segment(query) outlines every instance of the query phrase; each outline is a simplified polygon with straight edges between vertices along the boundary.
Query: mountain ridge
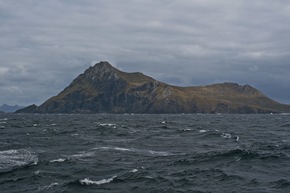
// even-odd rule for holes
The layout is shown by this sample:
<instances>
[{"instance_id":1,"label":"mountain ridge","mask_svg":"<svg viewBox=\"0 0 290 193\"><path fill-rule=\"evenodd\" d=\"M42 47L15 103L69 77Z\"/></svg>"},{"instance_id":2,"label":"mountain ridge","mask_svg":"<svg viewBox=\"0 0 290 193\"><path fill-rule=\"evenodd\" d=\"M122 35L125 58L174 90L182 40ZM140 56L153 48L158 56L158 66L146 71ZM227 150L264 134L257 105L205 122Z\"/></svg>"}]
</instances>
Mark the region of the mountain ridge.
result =
<instances>
[{"instance_id":1,"label":"mountain ridge","mask_svg":"<svg viewBox=\"0 0 290 193\"><path fill-rule=\"evenodd\" d=\"M24 107L25 106L13 105L4 104L0 106L0 111L7 113L11 113L16 111L20 109L23 109Z\"/></svg>"},{"instance_id":2,"label":"mountain ridge","mask_svg":"<svg viewBox=\"0 0 290 193\"><path fill-rule=\"evenodd\" d=\"M17 111L17 112L38 113L269 113L290 112L290 106L278 103L275 101L266 97L263 93L249 85L240 85L236 83L223 83L204 86L199 86L181 87L167 84L156 80L139 72L129 73L123 72L115 68L105 60L90 67L72 81L72 83L57 95L49 99L39 106L34 106Z\"/></svg>"}]
</instances>

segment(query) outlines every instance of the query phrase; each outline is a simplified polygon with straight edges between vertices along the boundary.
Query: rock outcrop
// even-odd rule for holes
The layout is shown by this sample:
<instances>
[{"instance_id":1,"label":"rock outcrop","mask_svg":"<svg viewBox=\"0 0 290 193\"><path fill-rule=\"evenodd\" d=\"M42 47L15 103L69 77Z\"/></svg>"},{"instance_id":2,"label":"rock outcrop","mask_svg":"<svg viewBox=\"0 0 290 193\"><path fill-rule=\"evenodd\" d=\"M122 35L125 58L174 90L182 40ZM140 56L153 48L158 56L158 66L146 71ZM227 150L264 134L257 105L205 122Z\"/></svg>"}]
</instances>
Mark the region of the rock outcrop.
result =
<instances>
[{"instance_id":1,"label":"rock outcrop","mask_svg":"<svg viewBox=\"0 0 290 193\"><path fill-rule=\"evenodd\" d=\"M66 88L56 96L49 99L38 107L34 106L17 111L19 113L115 113L267 113L290 112L290 106L278 103L268 98L262 93L249 85L242 86L235 83L227 83L204 86L180 87L169 85L158 81L141 73L125 73L113 67L107 62L101 62L87 69L84 73L80 75Z\"/></svg>"}]
</instances>

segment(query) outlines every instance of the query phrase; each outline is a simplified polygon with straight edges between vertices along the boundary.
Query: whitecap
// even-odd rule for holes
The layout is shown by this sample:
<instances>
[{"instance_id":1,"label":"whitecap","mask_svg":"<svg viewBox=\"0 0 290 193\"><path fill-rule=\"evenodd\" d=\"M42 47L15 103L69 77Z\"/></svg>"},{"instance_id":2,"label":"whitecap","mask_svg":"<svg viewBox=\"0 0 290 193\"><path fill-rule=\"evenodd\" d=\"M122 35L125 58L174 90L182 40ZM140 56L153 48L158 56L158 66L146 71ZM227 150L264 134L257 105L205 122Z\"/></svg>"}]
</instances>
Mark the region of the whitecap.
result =
<instances>
[{"instance_id":1,"label":"whitecap","mask_svg":"<svg viewBox=\"0 0 290 193\"><path fill-rule=\"evenodd\" d=\"M113 176L112 178L104 179L97 181L90 180L89 178L86 178L82 180L79 180L79 182L83 185L100 185L112 182L117 176Z\"/></svg>"},{"instance_id":2,"label":"whitecap","mask_svg":"<svg viewBox=\"0 0 290 193\"><path fill-rule=\"evenodd\" d=\"M40 190L48 190L54 186L60 185L57 183L52 183L52 184L45 186Z\"/></svg>"},{"instance_id":3,"label":"whitecap","mask_svg":"<svg viewBox=\"0 0 290 193\"><path fill-rule=\"evenodd\" d=\"M15 150L14 149L10 150L0 151L0 172L3 171L5 171L19 167L25 166L26 165L36 165L38 162L38 158L36 154L32 151L30 151L26 149L21 149Z\"/></svg>"},{"instance_id":4,"label":"whitecap","mask_svg":"<svg viewBox=\"0 0 290 193\"><path fill-rule=\"evenodd\" d=\"M184 132L188 131L192 131L193 129L188 128L186 129L180 129L180 131Z\"/></svg>"},{"instance_id":5,"label":"whitecap","mask_svg":"<svg viewBox=\"0 0 290 193\"><path fill-rule=\"evenodd\" d=\"M155 151L149 150L148 152L153 155L163 156L167 156L171 154L167 152L158 151Z\"/></svg>"},{"instance_id":6,"label":"whitecap","mask_svg":"<svg viewBox=\"0 0 290 193\"><path fill-rule=\"evenodd\" d=\"M129 172L130 173L134 173L138 172L138 169L134 169Z\"/></svg>"},{"instance_id":7,"label":"whitecap","mask_svg":"<svg viewBox=\"0 0 290 193\"><path fill-rule=\"evenodd\" d=\"M241 157L235 157L236 161L240 161L241 159Z\"/></svg>"},{"instance_id":8,"label":"whitecap","mask_svg":"<svg viewBox=\"0 0 290 193\"><path fill-rule=\"evenodd\" d=\"M117 147L108 147L104 146L106 147L97 147L92 149L95 150L110 150L125 151L135 151L132 149Z\"/></svg>"},{"instance_id":9,"label":"whitecap","mask_svg":"<svg viewBox=\"0 0 290 193\"><path fill-rule=\"evenodd\" d=\"M72 158L75 159L73 158L77 159L82 160L80 159L88 157L92 157L96 154L93 152L80 152L82 153L72 155L68 158Z\"/></svg>"},{"instance_id":10,"label":"whitecap","mask_svg":"<svg viewBox=\"0 0 290 193\"><path fill-rule=\"evenodd\" d=\"M57 162L61 163L59 162L63 162L67 159L60 158L58 159L53 160L49 161L52 163Z\"/></svg>"},{"instance_id":11,"label":"whitecap","mask_svg":"<svg viewBox=\"0 0 290 193\"><path fill-rule=\"evenodd\" d=\"M232 137L231 134L227 133L223 133L222 132L221 137L228 139L230 139Z\"/></svg>"},{"instance_id":12,"label":"whitecap","mask_svg":"<svg viewBox=\"0 0 290 193\"><path fill-rule=\"evenodd\" d=\"M281 115L290 115L290 113L281 113Z\"/></svg>"},{"instance_id":13,"label":"whitecap","mask_svg":"<svg viewBox=\"0 0 290 193\"><path fill-rule=\"evenodd\" d=\"M167 156L172 155L171 153L162 151L145 150L141 149L131 148L115 147L108 147L104 146L106 147L98 147L91 149L94 150L109 150L118 151L129 152L145 154L146 156L146 154L161 156Z\"/></svg>"},{"instance_id":14,"label":"whitecap","mask_svg":"<svg viewBox=\"0 0 290 193\"><path fill-rule=\"evenodd\" d=\"M165 124L166 124L166 121L163 121L160 123Z\"/></svg>"},{"instance_id":15,"label":"whitecap","mask_svg":"<svg viewBox=\"0 0 290 193\"><path fill-rule=\"evenodd\" d=\"M97 148L92 148L92 150L101 150L99 149L104 150L109 150L111 148L109 147L95 147Z\"/></svg>"},{"instance_id":16,"label":"whitecap","mask_svg":"<svg viewBox=\"0 0 290 193\"><path fill-rule=\"evenodd\" d=\"M203 133L207 132L207 130L199 130L199 133Z\"/></svg>"},{"instance_id":17,"label":"whitecap","mask_svg":"<svg viewBox=\"0 0 290 193\"><path fill-rule=\"evenodd\" d=\"M30 164L33 165L37 165L38 163L38 159L36 160L32 163Z\"/></svg>"},{"instance_id":18,"label":"whitecap","mask_svg":"<svg viewBox=\"0 0 290 193\"><path fill-rule=\"evenodd\" d=\"M112 149L116 150L121 151L134 151L132 149L124 148L115 147Z\"/></svg>"},{"instance_id":19,"label":"whitecap","mask_svg":"<svg viewBox=\"0 0 290 193\"><path fill-rule=\"evenodd\" d=\"M104 124L99 124L99 126L103 126L104 127L105 126L114 127L118 126L116 124L108 123L102 123Z\"/></svg>"}]
</instances>

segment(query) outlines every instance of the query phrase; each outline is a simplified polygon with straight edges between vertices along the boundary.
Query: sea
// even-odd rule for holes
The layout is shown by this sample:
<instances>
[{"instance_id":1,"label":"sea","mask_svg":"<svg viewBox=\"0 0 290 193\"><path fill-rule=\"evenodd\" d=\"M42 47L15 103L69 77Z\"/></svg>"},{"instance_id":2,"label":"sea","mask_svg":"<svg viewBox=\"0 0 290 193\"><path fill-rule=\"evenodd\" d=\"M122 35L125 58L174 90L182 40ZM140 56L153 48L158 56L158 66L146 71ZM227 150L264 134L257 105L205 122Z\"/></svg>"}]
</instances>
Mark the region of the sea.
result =
<instances>
[{"instance_id":1,"label":"sea","mask_svg":"<svg viewBox=\"0 0 290 193\"><path fill-rule=\"evenodd\" d=\"M0 114L0 193L7 193L94 193L98 192L107 193L128 193L132 192L143 193L170 193L245 192L265 193L290 192L290 114L170 114L76 114Z\"/></svg>"}]
</instances>

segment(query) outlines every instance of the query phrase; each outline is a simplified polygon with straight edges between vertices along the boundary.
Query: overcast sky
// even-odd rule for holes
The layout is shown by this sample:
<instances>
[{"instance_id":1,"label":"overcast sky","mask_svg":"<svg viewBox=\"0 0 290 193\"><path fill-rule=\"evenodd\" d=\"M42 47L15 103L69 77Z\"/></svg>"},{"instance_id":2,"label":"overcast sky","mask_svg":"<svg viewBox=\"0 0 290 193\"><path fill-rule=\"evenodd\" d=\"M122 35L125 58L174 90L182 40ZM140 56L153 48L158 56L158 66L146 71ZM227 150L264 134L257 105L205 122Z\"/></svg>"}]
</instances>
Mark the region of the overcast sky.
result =
<instances>
[{"instance_id":1,"label":"overcast sky","mask_svg":"<svg viewBox=\"0 0 290 193\"><path fill-rule=\"evenodd\" d=\"M250 84L277 101L290 104L290 1L284 0L138 0L53 0L46 1L33 0L0 0L0 105L4 103L24 105L35 104L39 105L65 88L78 75L90 66L100 61L107 61L121 70L128 72L139 71L161 81L179 86L202 85L225 82L235 82L241 84Z\"/></svg>"}]
</instances>

